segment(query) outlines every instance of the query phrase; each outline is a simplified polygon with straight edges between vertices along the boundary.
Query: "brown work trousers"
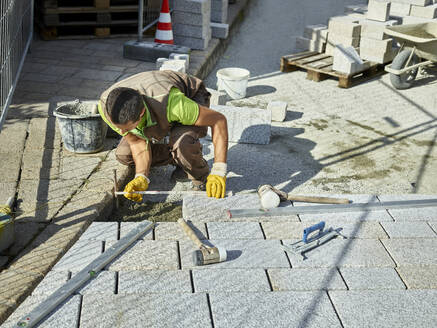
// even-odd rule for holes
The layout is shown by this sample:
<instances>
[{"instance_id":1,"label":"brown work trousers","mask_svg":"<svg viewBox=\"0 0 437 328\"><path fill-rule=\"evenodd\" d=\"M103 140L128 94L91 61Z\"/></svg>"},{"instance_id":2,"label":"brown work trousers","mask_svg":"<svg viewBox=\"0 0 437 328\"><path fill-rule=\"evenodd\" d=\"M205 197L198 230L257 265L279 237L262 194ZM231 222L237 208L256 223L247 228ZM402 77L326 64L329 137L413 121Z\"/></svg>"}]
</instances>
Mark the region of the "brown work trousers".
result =
<instances>
[{"instance_id":1,"label":"brown work trousers","mask_svg":"<svg viewBox=\"0 0 437 328\"><path fill-rule=\"evenodd\" d=\"M169 144L154 144L149 142L152 152L152 167L157 166L172 165L181 167L188 175L191 180L202 182L206 182L206 179L209 174L209 166L203 157L202 148L199 138L206 136L207 132L207 127L189 126L178 124L174 124L171 129L169 136ZM135 165L129 144L124 137L122 138L116 150L116 157L119 162L125 165L133 166ZM209 107L210 99L210 94L203 85L192 99L203 106Z\"/></svg>"}]
</instances>

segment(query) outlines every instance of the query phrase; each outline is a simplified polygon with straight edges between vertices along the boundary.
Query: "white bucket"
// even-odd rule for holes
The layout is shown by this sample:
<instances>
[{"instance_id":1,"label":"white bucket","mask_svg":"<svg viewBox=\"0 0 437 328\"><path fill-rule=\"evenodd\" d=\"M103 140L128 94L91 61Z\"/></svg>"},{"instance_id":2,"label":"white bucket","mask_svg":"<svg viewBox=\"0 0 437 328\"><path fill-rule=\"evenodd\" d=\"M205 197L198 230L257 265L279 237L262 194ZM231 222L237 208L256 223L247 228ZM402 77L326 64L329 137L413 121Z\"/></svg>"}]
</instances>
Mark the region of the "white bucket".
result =
<instances>
[{"instance_id":1,"label":"white bucket","mask_svg":"<svg viewBox=\"0 0 437 328\"><path fill-rule=\"evenodd\" d=\"M249 77L250 73L247 69L239 68L224 68L217 71L217 86L218 90L225 90L228 95L233 99L243 99L246 95L246 91Z\"/></svg>"}]
</instances>

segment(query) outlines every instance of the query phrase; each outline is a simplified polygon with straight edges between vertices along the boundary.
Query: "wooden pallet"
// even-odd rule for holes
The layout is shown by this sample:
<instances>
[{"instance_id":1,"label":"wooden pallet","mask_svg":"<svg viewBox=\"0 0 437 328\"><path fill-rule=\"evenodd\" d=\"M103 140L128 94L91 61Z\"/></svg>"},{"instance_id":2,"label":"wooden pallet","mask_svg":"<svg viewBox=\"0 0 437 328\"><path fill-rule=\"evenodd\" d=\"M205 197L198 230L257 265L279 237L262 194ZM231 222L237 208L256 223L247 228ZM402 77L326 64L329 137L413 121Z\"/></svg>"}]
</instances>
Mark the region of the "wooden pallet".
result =
<instances>
[{"instance_id":1,"label":"wooden pallet","mask_svg":"<svg viewBox=\"0 0 437 328\"><path fill-rule=\"evenodd\" d=\"M333 57L324 53L321 54L314 51L306 51L299 53L281 57L280 70L283 72L291 72L299 69L303 69L307 71L307 79L319 82L331 77L337 78L339 80L338 87L344 88L348 88L359 83L363 82L385 73L383 64L381 64L365 61L366 68L353 74L347 74L335 71L332 69Z\"/></svg>"}]
</instances>

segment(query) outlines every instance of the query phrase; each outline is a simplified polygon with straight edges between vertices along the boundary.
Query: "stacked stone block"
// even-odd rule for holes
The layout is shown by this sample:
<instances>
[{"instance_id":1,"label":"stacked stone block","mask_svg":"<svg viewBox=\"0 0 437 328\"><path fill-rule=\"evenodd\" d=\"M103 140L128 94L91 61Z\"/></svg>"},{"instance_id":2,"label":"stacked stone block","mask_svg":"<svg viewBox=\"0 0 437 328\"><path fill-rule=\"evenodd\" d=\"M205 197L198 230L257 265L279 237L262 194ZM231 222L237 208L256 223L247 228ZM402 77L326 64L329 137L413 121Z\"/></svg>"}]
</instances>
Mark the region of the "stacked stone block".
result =
<instances>
[{"instance_id":1,"label":"stacked stone block","mask_svg":"<svg viewBox=\"0 0 437 328\"><path fill-rule=\"evenodd\" d=\"M350 47L345 47L340 44L338 44L335 49L334 53L333 66L333 70L344 73L349 74L353 74L360 71L364 70L369 64L369 62L364 63L357 52L353 47L349 46Z\"/></svg>"},{"instance_id":2,"label":"stacked stone block","mask_svg":"<svg viewBox=\"0 0 437 328\"><path fill-rule=\"evenodd\" d=\"M211 22L219 23L223 23L224 25L227 21L228 9L228 0L211 0Z\"/></svg>"},{"instance_id":3,"label":"stacked stone block","mask_svg":"<svg viewBox=\"0 0 437 328\"><path fill-rule=\"evenodd\" d=\"M351 46L354 48L358 48L360 44L360 40L361 26L360 22L357 18L349 16L337 16L339 17L334 17L329 20L328 29L328 39L325 53L329 55L334 55L334 51L337 44L340 44L347 47Z\"/></svg>"},{"instance_id":4,"label":"stacked stone block","mask_svg":"<svg viewBox=\"0 0 437 328\"><path fill-rule=\"evenodd\" d=\"M391 18L397 18L401 20L403 24L416 24L429 22L433 22L437 21L437 2L434 0L395 0L391 2L390 13Z\"/></svg>"},{"instance_id":5,"label":"stacked stone block","mask_svg":"<svg viewBox=\"0 0 437 328\"><path fill-rule=\"evenodd\" d=\"M389 20L389 18L391 3L386 1L382 1L370 0L368 6L369 9L366 15L366 20L362 21L360 48L360 57L365 60L382 64L392 61L395 55L393 40L384 33L386 26L390 26L398 24L396 20Z\"/></svg>"},{"instance_id":6,"label":"stacked stone block","mask_svg":"<svg viewBox=\"0 0 437 328\"><path fill-rule=\"evenodd\" d=\"M315 25L306 26L304 32L304 37L296 37L296 48L301 50L305 50L316 51L322 54L325 50L328 34L328 30L326 25L319 24Z\"/></svg>"},{"instance_id":7,"label":"stacked stone block","mask_svg":"<svg viewBox=\"0 0 437 328\"><path fill-rule=\"evenodd\" d=\"M211 13L211 0L179 0L174 2L174 9L172 18L174 41L176 45L181 45L189 47L193 49L203 50L207 48L210 40L212 36L210 23Z\"/></svg>"}]
</instances>

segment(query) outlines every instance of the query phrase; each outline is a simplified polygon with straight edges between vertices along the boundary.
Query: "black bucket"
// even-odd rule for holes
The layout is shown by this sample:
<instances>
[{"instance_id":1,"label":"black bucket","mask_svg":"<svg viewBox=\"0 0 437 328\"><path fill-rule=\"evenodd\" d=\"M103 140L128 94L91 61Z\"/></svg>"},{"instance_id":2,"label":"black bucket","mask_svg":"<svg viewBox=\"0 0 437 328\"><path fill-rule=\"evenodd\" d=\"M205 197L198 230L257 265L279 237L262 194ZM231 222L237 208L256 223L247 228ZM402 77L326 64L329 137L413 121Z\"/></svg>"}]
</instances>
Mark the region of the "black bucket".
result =
<instances>
[{"instance_id":1,"label":"black bucket","mask_svg":"<svg viewBox=\"0 0 437 328\"><path fill-rule=\"evenodd\" d=\"M104 145L103 144L107 131L107 125L103 120L98 112L96 102L88 101L84 102L77 101L65 104L55 109L54 114L57 118L59 125L64 146L69 151L75 153L93 153L101 151Z\"/></svg>"}]
</instances>

